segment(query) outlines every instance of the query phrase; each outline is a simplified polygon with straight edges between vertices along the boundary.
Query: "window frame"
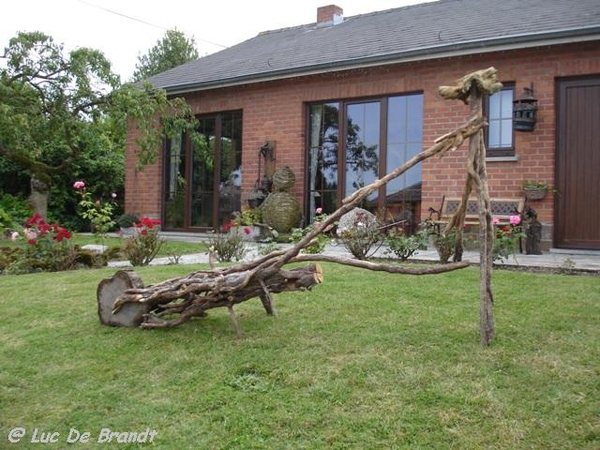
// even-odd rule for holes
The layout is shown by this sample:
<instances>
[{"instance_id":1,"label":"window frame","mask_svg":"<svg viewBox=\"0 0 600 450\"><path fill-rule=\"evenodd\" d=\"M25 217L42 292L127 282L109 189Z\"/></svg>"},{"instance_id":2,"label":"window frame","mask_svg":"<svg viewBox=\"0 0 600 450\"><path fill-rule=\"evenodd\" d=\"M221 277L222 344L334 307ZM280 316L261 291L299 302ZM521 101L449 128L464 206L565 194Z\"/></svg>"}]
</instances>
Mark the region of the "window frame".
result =
<instances>
[{"instance_id":1,"label":"window frame","mask_svg":"<svg viewBox=\"0 0 600 450\"><path fill-rule=\"evenodd\" d=\"M380 175L389 173L390 169L387 165L388 161L388 122L389 100L395 97L401 97L420 96L421 109L420 113L421 127L424 127L424 92L419 90L399 93L392 93L381 96L354 98L345 98L306 102L306 147L305 160L306 164L305 168L307 175L305 182L305 191L309 197L316 192L319 198L321 189L313 191L310 182L311 159L310 152L314 150L311 144L311 108L321 105L336 105L338 118L336 122L338 126L337 133L337 172L336 203L338 208L345 196L346 178L346 153L348 126L347 127L348 114L347 110L348 106L374 102L379 103L379 146L378 150L379 164L378 171ZM377 195L378 210L382 211L387 208L387 197L386 186L382 186ZM307 197L304 207L306 220L310 223L313 218L313 199ZM422 151L423 142L420 141L420 151ZM423 139L422 131L421 129L421 139Z\"/></svg>"},{"instance_id":2,"label":"window frame","mask_svg":"<svg viewBox=\"0 0 600 450\"><path fill-rule=\"evenodd\" d=\"M506 119L502 117L491 119L490 116L490 103L489 96L485 96L483 104L483 108L485 117L488 124L485 129L484 140L486 147L486 158L493 158L514 157L516 153L515 148L515 133L514 129L513 106L511 102L511 109L510 107L511 113L510 119L511 133L511 147L491 147L489 143L489 135L490 129L489 122L492 120L501 120ZM503 88L498 92L507 91L511 91L513 102L515 98L515 82L503 82Z\"/></svg>"}]
</instances>

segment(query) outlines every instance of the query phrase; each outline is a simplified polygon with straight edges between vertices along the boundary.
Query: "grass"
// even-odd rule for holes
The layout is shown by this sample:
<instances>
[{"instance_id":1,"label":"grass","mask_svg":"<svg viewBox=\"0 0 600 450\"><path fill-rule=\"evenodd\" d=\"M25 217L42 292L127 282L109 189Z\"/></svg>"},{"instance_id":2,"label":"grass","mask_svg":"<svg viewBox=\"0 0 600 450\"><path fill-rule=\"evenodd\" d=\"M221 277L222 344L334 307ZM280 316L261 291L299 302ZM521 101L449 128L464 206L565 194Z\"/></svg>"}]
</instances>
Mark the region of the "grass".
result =
<instances>
[{"instance_id":1,"label":"grass","mask_svg":"<svg viewBox=\"0 0 600 450\"><path fill-rule=\"evenodd\" d=\"M246 302L236 309L246 337L236 340L226 310L212 310L207 318L197 319L176 329L147 331L101 326L97 318L95 292L98 282L115 272L110 269L0 277L0 447L7 444L8 431L17 426L26 428L25 442L9 448L29 448L32 430L60 433L58 448L62 448L70 429L91 433L89 448L138 448L148 444L96 443L102 428L121 431L157 430L153 446L163 449L546 449L596 449L600 447L600 293L599 278L506 271L494 272L496 339L490 348L480 348L478 332L478 271L472 268L447 274L420 278L371 272L325 264L325 282L312 291L277 295L278 318L266 316L259 301ZM146 284L189 273L199 267L174 265L136 269Z\"/></svg>"},{"instance_id":2,"label":"grass","mask_svg":"<svg viewBox=\"0 0 600 450\"><path fill-rule=\"evenodd\" d=\"M156 257L170 257L196 253L203 253L207 251L207 245L203 242L192 242L169 240L165 239ZM72 243L81 246L88 244L101 244L110 247L124 247L125 239L118 237L107 237L103 240L91 234L79 234L75 233L71 240ZM11 242L9 239L0 239L0 247L16 247L26 245L23 241Z\"/></svg>"}]
</instances>

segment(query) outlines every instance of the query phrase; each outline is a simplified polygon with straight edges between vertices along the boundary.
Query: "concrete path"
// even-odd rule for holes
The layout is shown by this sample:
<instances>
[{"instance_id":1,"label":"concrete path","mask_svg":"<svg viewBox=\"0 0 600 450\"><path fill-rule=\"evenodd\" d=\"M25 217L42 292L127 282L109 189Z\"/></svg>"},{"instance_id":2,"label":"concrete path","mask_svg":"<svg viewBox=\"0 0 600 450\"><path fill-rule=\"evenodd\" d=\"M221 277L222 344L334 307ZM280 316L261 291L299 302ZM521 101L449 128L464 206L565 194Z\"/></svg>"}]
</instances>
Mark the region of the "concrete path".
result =
<instances>
[{"instance_id":1,"label":"concrete path","mask_svg":"<svg viewBox=\"0 0 600 450\"><path fill-rule=\"evenodd\" d=\"M560 250L552 250L541 255L516 254L507 260L497 264L512 267L519 267L547 269L555 269L567 272L578 271L594 274L600 276L600 251L581 251L575 252ZM201 243L207 239L207 234L171 233L164 232L161 237L168 240L176 240ZM198 253L196 254L183 255L178 259L178 264L187 264L208 263L208 253ZM419 250L410 260L433 261L439 261L437 250ZM352 257L343 244L339 243L335 245L327 245L324 254ZM249 248L245 260L252 260L260 255L266 244L254 243L249 243ZM475 264L479 264L479 252L467 251L463 255L463 260L468 260ZM175 264L173 257L161 257L152 261L151 265ZM129 261L113 261L108 264L112 267L125 267L130 266ZM385 256L384 249L379 249L375 256ZM289 248L290 244L276 244L278 248Z\"/></svg>"}]
</instances>

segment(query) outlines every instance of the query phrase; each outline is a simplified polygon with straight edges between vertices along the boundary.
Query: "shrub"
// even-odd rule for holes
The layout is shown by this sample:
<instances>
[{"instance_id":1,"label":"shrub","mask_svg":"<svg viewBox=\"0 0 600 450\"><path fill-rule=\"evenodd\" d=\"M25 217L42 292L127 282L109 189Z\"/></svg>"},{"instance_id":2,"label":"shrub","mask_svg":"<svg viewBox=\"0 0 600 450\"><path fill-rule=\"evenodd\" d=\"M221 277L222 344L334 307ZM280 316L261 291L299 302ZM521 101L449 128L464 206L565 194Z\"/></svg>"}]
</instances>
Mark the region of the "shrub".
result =
<instances>
[{"instance_id":1,"label":"shrub","mask_svg":"<svg viewBox=\"0 0 600 450\"><path fill-rule=\"evenodd\" d=\"M0 227L3 227L7 229L16 229L18 224L23 224L32 215L31 208L27 199L3 193L0 197L0 212L2 212L0 220Z\"/></svg>"},{"instance_id":2,"label":"shrub","mask_svg":"<svg viewBox=\"0 0 600 450\"><path fill-rule=\"evenodd\" d=\"M40 271L60 271L75 268L77 259L77 251L70 241L72 235L67 229L62 227L57 223L51 225L42 219L41 215L37 213L26 222L24 233L27 240L26 247L16 254L11 255L15 258L4 268L8 273L19 274Z\"/></svg>"},{"instance_id":3,"label":"shrub","mask_svg":"<svg viewBox=\"0 0 600 450\"><path fill-rule=\"evenodd\" d=\"M113 202L116 197L116 193L112 193L112 201L104 202L99 199L94 200L90 192L86 190L85 182L81 181L76 181L73 186L81 197L79 204L80 214L83 219L90 221L92 232L103 240L108 232L112 230L116 224L112 218L114 210L114 204Z\"/></svg>"},{"instance_id":4,"label":"shrub","mask_svg":"<svg viewBox=\"0 0 600 450\"><path fill-rule=\"evenodd\" d=\"M415 254L419 249L426 248L429 233L425 228L412 235L408 235L402 231L392 230L386 235L385 242L389 248L386 252L386 254L393 254L402 261L404 261Z\"/></svg>"},{"instance_id":5,"label":"shrub","mask_svg":"<svg viewBox=\"0 0 600 450\"><path fill-rule=\"evenodd\" d=\"M125 213L127 214L122 214L117 220L116 222L118 226L122 229L127 228L133 228L135 223L139 222L140 218L135 214Z\"/></svg>"},{"instance_id":6,"label":"shrub","mask_svg":"<svg viewBox=\"0 0 600 450\"><path fill-rule=\"evenodd\" d=\"M238 261L243 259L246 254L247 250L246 242L245 242L243 234L238 232L231 232L228 230L224 233L213 233L208 240L208 248L212 247L217 253L217 257L220 262Z\"/></svg>"},{"instance_id":7,"label":"shrub","mask_svg":"<svg viewBox=\"0 0 600 450\"><path fill-rule=\"evenodd\" d=\"M426 230L428 236L431 236L434 245L438 253L439 257L441 263L447 263L454 254L456 249L456 229L452 228L447 234L441 231L439 224L435 224L432 220L428 219L423 223L423 229Z\"/></svg>"},{"instance_id":8,"label":"shrub","mask_svg":"<svg viewBox=\"0 0 600 450\"><path fill-rule=\"evenodd\" d=\"M353 227L343 230L339 235L348 251L350 251L353 256L360 260L363 260L372 255L371 251L374 245L382 243L382 233L378 227L360 226L357 225ZM376 247L379 248L380 244Z\"/></svg>"},{"instance_id":9,"label":"shrub","mask_svg":"<svg viewBox=\"0 0 600 450\"><path fill-rule=\"evenodd\" d=\"M134 234L127 242L125 246L124 253L130 263L134 266L143 266L147 265L155 258L161 247L163 242L159 235L160 229L160 220L146 217L142 217L134 225Z\"/></svg>"},{"instance_id":10,"label":"shrub","mask_svg":"<svg viewBox=\"0 0 600 450\"><path fill-rule=\"evenodd\" d=\"M492 218L493 225L496 226L492 252L494 261L498 260L503 261L515 253L515 250L520 239L525 237L521 224L521 218L517 214L509 217L510 225L499 225L497 219Z\"/></svg>"},{"instance_id":11,"label":"shrub","mask_svg":"<svg viewBox=\"0 0 600 450\"><path fill-rule=\"evenodd\" d=\"M328 215L322 212L322 208L317 208L314 222L310 225L304 228L292 228L289 240L293 243L298 243L317 226L326 219L327 219ZM311 254L315 254L322 253L324 250L329 238L325 232L330 232L334 225L329 225L323 232L318 234L309 245L302 249L302 253Z\"/></svg>"}]
</instances>

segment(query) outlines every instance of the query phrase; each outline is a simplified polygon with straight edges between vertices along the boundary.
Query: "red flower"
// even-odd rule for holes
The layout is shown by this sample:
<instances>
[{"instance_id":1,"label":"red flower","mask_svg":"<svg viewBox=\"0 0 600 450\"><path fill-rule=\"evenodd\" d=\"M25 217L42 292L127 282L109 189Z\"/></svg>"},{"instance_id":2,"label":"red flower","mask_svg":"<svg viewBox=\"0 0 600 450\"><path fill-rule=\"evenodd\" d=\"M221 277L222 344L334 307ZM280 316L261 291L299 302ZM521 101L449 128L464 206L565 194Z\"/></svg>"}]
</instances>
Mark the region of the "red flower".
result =
<instances>
[{"instance_id":1,"label":"red flower","mask_svg":"<svg viewBox=\"0 0 600 450\"><path fill-rule=\"evenodd\" d=\"M55 241L60 242L64 239L69 239L73 236L72 235L68 230L57 225L58 228L55 228L56 234L53 238Z\"/></svg>"},{"instance_id":2,"label":"red flower","mask_svg":"<svg viewBox=\"0 0 600 450\"><path fill-rule=\"evenodd\" d=\"M26 242L28 242L28 244L33 245L36 243L36 239L30 239Z\"/></svg>"},{"instance_id":3,"label":"red flower","mask_svg":"<svg viewBox=\"0 0 600 450\"><path fill-rule=\"evenodd\" d=\"M141 235L146 236L148 233L149 232L145 229L143 229L140 233Z\"/></svg>"},{"instance_id":4,"label":"red flower","mask_svg":"<svg viewBox=\"0 0 600 450\"><path fill-rule=\"evenodd\" d=\"M249 228L244 228L244 232L246 235L250 235L251 233L251 229Z\"/></svg>"},{"instance_id":5,"label":"red flower","mask_svg":"<svg viewBox=\"0 0 600 450\"><path fill-rule=\"evenodd\" d=\"M43 218L42 217L41 214L37 213L35 213L31 218L27 220L26 225L25 223L26 228L29 228L34 225L39 221Z\"/></svg>"},{"instance_id":6,"label":"red flower","mask_svg":"<svg viewBox=\"0 0 600 450\"><path fill-rule=\"evenodd\" d=\"M136 227L147 227L145 228L151 229L155 226L160 225L161 221L157 219L153 219L148 217L141 217L138 224L136 224Z\"/></svg>"},{"instance_id":7,"label":"red flower","mask_svg":"<svg viewBox=\"0 0 600 450\"><path fill-rule=\"evenodd\" d=\"M226 233L227 232L232 228L232 223L230 222L226 222L228 223L223 224L223 229Z\"/></svg>"},{"instance_id":8,"label":"red flower","mask_svg":"<svg viewBox=\"0 0 600 450\"><path fill-rule=\"evenodd\" d=\"M42 220L40 220L37 226L40 233L41 234L45 234L49 233L52 229L51 225L50 225L46 222Z\"/></svg>"}]
</instances>

